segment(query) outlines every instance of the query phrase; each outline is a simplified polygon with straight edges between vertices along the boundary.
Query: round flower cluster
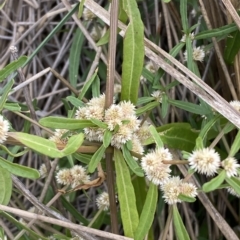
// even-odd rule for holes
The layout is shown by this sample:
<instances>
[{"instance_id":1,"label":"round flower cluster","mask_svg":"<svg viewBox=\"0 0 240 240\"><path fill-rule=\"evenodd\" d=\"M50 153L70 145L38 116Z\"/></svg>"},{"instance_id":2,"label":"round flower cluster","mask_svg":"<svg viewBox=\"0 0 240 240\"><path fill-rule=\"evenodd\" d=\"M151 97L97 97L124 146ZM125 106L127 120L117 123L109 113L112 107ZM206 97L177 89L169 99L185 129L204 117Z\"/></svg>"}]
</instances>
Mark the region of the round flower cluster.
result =
<instances>
[{"instance_id":1,"label":"round flower cluster","mask_svg":"<svg viewBox=\"0 0 240 240\"><path fill-rule=\"evenodd\" d=\"M47 174L47 169L45 164L44 163L40 166L39 170L41 177L41 178L45 178ZM59 169L58 165L56 168L56 171L60 170ZM52 163L54 162L50 162L51 167L52 165Z\"/></svg>"},{"instance_id":2,"label":"round flower cluster","mask_svg":"<svg viewBox=\"0 0 240 240\"><path fill-rule=\"evenodd\" d=\"M93 98L87 103L85 107L79 108L76 112L76 118L79 119L88 119L86 120L95 119L101 121L107 125L106 129L98 127L92 127L84 128L84 132L87 140L92 141L103 141L104 132L108 129L113 133L111 141L111 145L117 148L121 148L127 141L131 140L133 144L133 149L140 149L136 152L142 154L143 150L141 144L150 134L143 134L144 130L146 133L146 125L140 128L140 122L137 118L135 111L135 106L130 102L123 101L118 104L112 104L108 109L104 110L105 100L105 95L103 94L97 98ZM143 129L143 131L140 130Z\"/></svg>"},{"instance_id":3,"label":"round flower cluster","mask_svg":"<svg viewBox=\"0 0 240 240\"><path fill-rule=\"evenodd\" d=\"M190 156L188 160L189 162L189 164L194 171L196 171L201 174L205 174L207 176L211 176L215 174L219 168L220 166L220 158L219 154L213 149L205 148L203 149L195 150Z\"/></svg>"},{"instance_id":4,"label":"round flower cluster","mask_svg":"<svg viewBox=\"0 0 240 240\"><path fill-rule=\"evenodd\" d=\"M96 16L92 11L87 8L84 8L82 16L84 20L89 21L87 20L91 20L95 18L96 18Z\"/></svg>"},{"instance_id":5,"label":"round flower cluster","mask_svg":"<svg viewBox=\"0 0 240 240\"><path fill-rule=\"evenodd\" d=\"M196 197L197 193L197 189L196 186L190 183L184 182L178 177L170 177L172 178L168 178L161 186L161 190L163 191L163 197L166 203L170 204L174 204L180 202L179 195L182 194L192 198Z\"/></svg>"},{"instance_id":6,"label":"round flower cluster","mask_svg":"<svg viewBox=\"0 0 240 240\"><path fill-rule=\"evenodd\" d=\"M59 184L66 185L71 185L72 189L73 188L81 184L84 184L90 181L90 177L91 176L87 175L86 170L85 168L79 165L76 165L70 169L65 169L59 170L57 174L56 175L56 179Z\"/></svg>"},{"instance_id":7,"label":"round flower cluster","mask_svg":"<svg viewBox=\"0 0 240 240\"><path fill-rule=\"evenodd\" d=\"M201 48L203 47L194 47L193 50L193 60L202 62L205 56L205 53L203 49ZM184 52L185 61L187 61L187 51Z\"/></svg>"},{"instance_id":8,"label":"round flower cluster","mask_svg":"<svg viewBox=\"0 0 240 240\"><path fill-rule=\"evenodd\" d=\"M223 168L226 172L227 177L231 178L230 177L238 175L238 172L237 171L240 166L237 162L237 160L236 159L232 157L229 157L227 158L221 162L221 164Z\"/></svg>"},{"instance_id":9,"label":"round flower cluster","mask_svg":"<svg viewBox=\"0 0 240 240\"><path fill-rule=\"evenodd\" d=\"M229 102L232 107L237 111L240 112L240 101L236 100L232 101Z\"/></svg>"},{"instance_id":10,"label":"round flower cluster","mask_svg":"<svg viewBox=\"0 0 240 240\"><path fill-rule=\"evenodd\" d=\"M186 41L186 34L184 34L181 39L180 41L185 43ZM195 33L190 33L189 36L191 40L194 40L195 35L193 34Z\"/></svg>"},{"instance_id":11,"label":"round flower cluster","mask_svg":"<svg viewBox=\"0 0 240 240\"><path fill-rule=\"evenodd\" d=\"M0 144L6 141L8 134L8 133L10 126L8 121L6 119L5 121L2 115L0 115Z\"/></svg>"},{"instance_id":12,"label":"round flower cluster","mask_svg":"<svg viewBox=\"0 0 240 240\"><path fill-rule=\"evenodd\" d=\"M168 160L168 161L172 160L172 155L169 151L168 149L162 148L158 148L153 151L147 154L143 157L141 161L141 165L146 175L147 179L157 185L162 184L166 181L167 181L170 176L171 169L169 164L165 164L164 165L163 160Z\"/></svg>"},{"instance_id":13,"label":"round flower cluster","mask_svg":"<svg viewBox=\"0 0 240 240\"><path fill-rule=\"evenodd\" d=\"M56 129L53 136L52 136L48 139L52 141L56 144L65 144L67 142L67 138L63 138L63 135L69 130L63 129Z\"/></svg>"},{"instance_id":14,"label":"round flower cluster","mask_svg":"<svg viewBox=\"0 0 240 240\"><path fill-rule=\"evenodd\" d=\"M102 210L106 211L108 210L110 205L109 200L109 194L107 192L103 192L97 197L96 202L98 209L102 209Z\"/></svg>"}]
</instances>

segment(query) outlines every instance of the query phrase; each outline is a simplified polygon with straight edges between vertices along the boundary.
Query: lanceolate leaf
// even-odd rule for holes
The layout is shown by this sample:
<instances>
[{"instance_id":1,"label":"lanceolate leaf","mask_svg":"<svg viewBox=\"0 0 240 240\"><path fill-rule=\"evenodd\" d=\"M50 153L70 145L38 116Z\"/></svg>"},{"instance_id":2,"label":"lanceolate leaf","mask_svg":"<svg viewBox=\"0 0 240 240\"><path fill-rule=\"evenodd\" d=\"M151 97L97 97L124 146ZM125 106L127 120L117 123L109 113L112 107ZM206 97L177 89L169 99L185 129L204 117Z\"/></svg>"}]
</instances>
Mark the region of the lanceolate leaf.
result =
<instances>
[{"instance_id":1,"label":"lanceolate leaf","mask_svg":"<svg viewBox=\"0 0 240 240\"><path fill-rule=\"evenodd\" d=\"M133 185L132 185L130 173L128 168L125 162L122 154L120 150L116 149L114 149L114 156L116 172L116 180L118 192L118 197L120 205L121 218L122 220L125 236L133 238L137 227L139 222L139 218L136 205L136 200Z\"/></svg>"},{"instance_id":2,"label":"lanceolate leaf","mask_svg":"<svg viewBox=\"0 0 240 240\"><path fill-rule=\"evenodd\" d=\"M139 224L136 230L134 237L135 240L140 240L144 239L144 238L148 232L151 226L153 221L157 203L158 195L158 187L152 183L150 183L149 189L147 195L145 203L140 217Z\"/></svg>"},{"instance_id":3,"label":"lanceolate leaf","mask_svg":"<svg viewBox=\"0 0 240 240\"><path fill-rule=\"evenodd\" d=\"M11 90L14 83L14 80L13 79L11 80L4 86L2 90L2 94L0 98L0 111L1 113L3 109L6 101L7 101L8 95L8 94Z\"/></svg>"},{"instance_id":4,"label":"lanceolate leaf","mask_svg":"<svg viewBox=\"0 0 240 240\"><path fill-rule=\"evenodd\" d=\"M73 38L73 40L70 51L69 62L69 74L70 82L73 87L76 87L77 83L78 73L79 75L79 69L80 57L83 45L84 39L85 39L84 34L80 30L78 27ZM82 1L81 2L82 4Z\"/></svg>"},{"instance_id":5,"label":"lanceolate leaf","mask_svg":"<svg viewBox=\"0 0 240 240\"><path fill-rule=\"evenodd\" d=\"M57 148L54 142L50 140L45 139L40 137L25 133L17 132L13 132L15 133L11 133L11 137L12 137L20 142L25 146L35 151L47 156L54 158L60 158L64 156L64 154L59 150Z\"/></svg>"},{"instance_id":6,"label":"lanceolate leaf","mask_svg":"<svg viewBox=\"0 0 240 240\"><path fill-rule=\"evenodd\" d=\"M11 174L4 168L0 167L0 204L4 205L8 205L9 201L10 201L12 190L12 183Z\"/></svg>"},{"instance_id":7,"label":"lanceolate leaf","mask_svg":"<svg viewBox=\"0 0 240 240\"><path fill-rule=\"evenodd\" d=\"M0 166L11 173L18 176L26 178L35 179L39 178L40 176L40 174L38 170L24 166L14 163L8 161L1 157L0 158Z\"/></svg>"},{"instance_id":8,"label":"lanceolate leaf","mask_svg":"<svg viewBox=\"0 0 240 240\"><path fill-rule=\"evenodd\" d=\"M93 173L97 167L98 163L100 162L103 157L104 153L106 149L103 144L94 154L92 157L90 162L88 166L88 171L91 173Z\"/></svg>"},{"instance_id":9,"label":"lanceolate leaf","mask_svg":"<svg viewBox=\"0 0 240 240\"><path fill-rule=\"evenodd\" d=\"M224 51L224 57L225 61L229 64L233 64L234 59L236 55L239 51L240 47L240 40L239 42L240 36L240 31L238 30L234 32L227 38L227 40L226 47Z\"/></svg>"},{"instance_id":10,"label":"lanceolate leaf","mask_svg":"<svg viewBox=\"0 0 240 240\"><path fill-rule=\"evenodd\" d=\"M159 134L156 129L152 124L149 128L149 130L158 148L162 148L163 147L163 143Z\"/></svg>"},{"instance_id":11,"label":"lanceolate leaf","mask_svg":"<svg viewBox=\"0 0 240 240\"><path fill-rule=\"evenodd\" d=\"M217 175L219 176L217 176L210 181L204 184L202 188L204 192L210 192L218 188L223 182L226 176L226 171L224 170L222 170L220 174Z\"/></svg>"},{"instance_id":12,"label":"lanceolate leaf","mask_svg":"<svg viewBox=\"0 0 240 240\"><path fill-rule=\"evenodd\" d=\"M77 151L80 146L82 145L84 139L84 135L83 133L79 133L81 134L71 136L66 146L62 151L66 156L71 154Z\"/></svg>"},{"instance_id":13,"label":"lanceolate leaf","mask_svg":"<svg viewBox=\"0 0 240 240\"><path fill-rule=\"evenodd\" d=\"M122 87L121 96L122 100L129 100L136 105L138 95L139 83L143 65L144 57L144 29L143 25L137 4L136 0L123 0L123 8L129 18L129 23L124 37L123 48L123 54L122 77Z\"/></svg>"},{"instance_id":14,"label":"lanceolate leaf","mask_svg":"<svg viewBox=\"0 0 240 240\"><path fill-rule=\"evenodd\" d=\"M183 223L182 219L178 211L178 209L176 205L173 205L173 219L174 227L177 239L180 240L190 240L190 238Z\"/></svg>"},{"instance_id":15,"label":"lanceolate leaf","mask_svg":"<svg viewBox=\"0 0 240 240\"><path fill-rule=\"evenodd\" d=\"M20 57L16 60L7 65L6 67L1 70L0 71L0 81L4 80L7 77L12 73L18 69L18 68L22 67L27 60L27 57L26 56L22 56Z\"/></svg>"},{"instance_id":16,"label":"lanceolate leaf","mask_svg":"<svg viewBox=\"0 0 240 240\"><path fill-rule=\"evenodd\" d=\"M240 148L240 131L238 131L238 132L231 147L230 151L229 156L233 157L239 150Z\"/></svg>"},{"instance_id":17,"label":"lanceolate leaf","mask_svg":"<svg viewBox=\"0 0 240 240\"><path fill-rule=\"evenodd\" d=\"M126 161L131 170L138 176L143 177L144 175L143 171L139 166L136 161L137 160L134 160L127 147L127 146L124 145L122 149L124 158Z\"/></svg>"},{"instance_id":18,"label":"lanceolate leaf","mask_svg":"<svg viewBox=\"0 0 240 240\"><path fill-rule=\"evenodd\" d=\"M81 129L88 127L96 127L96 125L89 120L82 120L69 118L57 117L48 117L40 119L39 123L43 126L55 129L66 129L70 130Z\"/></svg>"}]
</instances>

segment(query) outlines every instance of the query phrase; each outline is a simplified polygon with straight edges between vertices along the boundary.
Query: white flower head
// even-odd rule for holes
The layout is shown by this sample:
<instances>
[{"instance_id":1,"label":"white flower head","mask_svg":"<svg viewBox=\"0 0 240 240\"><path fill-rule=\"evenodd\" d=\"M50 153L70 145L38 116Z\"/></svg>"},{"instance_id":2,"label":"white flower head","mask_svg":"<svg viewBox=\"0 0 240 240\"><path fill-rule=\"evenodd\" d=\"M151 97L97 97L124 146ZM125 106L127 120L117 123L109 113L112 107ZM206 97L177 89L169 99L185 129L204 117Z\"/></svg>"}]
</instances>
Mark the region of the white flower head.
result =
<instances>
[{"instance_id":1,"label":"white flower head","mask_svg":"<svg viewBox=\"0 0 240 240\"><path fill-rule=\"evenodd\" d=\"M150 124L149 122L145 121L136 132L136 134L138 137L141 143L142 143L147 139L152 136L151 135L151 134L149 130Z\"/></svg>"},{"instance_id":2,"label":"white flower head","mask_svg":"<svg viewBox=\"0 0 240 240\"><path fill-rule=\"evenodd\" d=\"M105 112L105 119L104 119L108 126L108 129L112 131L117 125L121 126L122 125L122 121L124 118L123 112L121 107L118 105L112 104Z\"/></svg>"},{"instance_id":3,"label":"white flower head","mask_svg":"<svg viewBox=\"0 0 240 240\"><path fill-rule=\"evenodd\" d=\"M194 184L190 183L184 182L177 176L173 177L171 177L166 180L161 186L161 190L163 191L163 197L166 203L170 204L174 204L182 201L180 199L179 196L181 194L183 194L189 197L191 197L193 198L197 196L197 188Z\"/></svg>"},{"instance_id":4,"label":"white flower head","mask_svg":"<svg viewBox=\"0 0 240 240\"><path fill-rule=\"evenodd\" d=\"M53 136L52 136L48 139L52 141L56 144L63 144L67 142L67 138L62 138L63 136L68 130L64 129L56 129Z\"/></svg>"},{"instance_id":5,"label":"white flower head","mask_svg":"<svg viewBox=\"0 0 240 240\"><path fill-rule=\"evenodd\" d=\"M177 176L178 177L173 177L169 178L161 185L161 189L163 192L163 197L166 203L171 204L169 205L174 204L182 201L178 198L178 197L181 192L181 188L182 180Z\"/></svg>"},{"instance_id":6,"label":"white flower head","mask_svg":"<svg viewBox=\"0 0 240 240\"><path fill-rule=\"evenodd\" d=\"M156 100L157 101L161 103L162 101L162 95L163 93L159 90L152 92L151 96L155 98Z\"/></svg>"},{"instance_id":7,"label":"white flower head","mask_svg":"<svg viewBox=\"0 0 240 240\"><path fill-rule=\"evenodd\" d=\"M47 174L47 169L45 164L44 163L40 166L39 171L42 178L45 178ZM51 167L53 163L54 162L50 162ZM58 171L59 170L57 165L56 170Z\"/></svg>"},{"instance_id":8,"label":"white flower head","mask_svg":"<svg viewBox=\"0 0 240 240\"><path fill-rule=\"evenodd\" d=\"M103 109L105 105L105 94L102 94L98 97L94 97L90 100L89 101L87 104L89 106L97 106Z\"/></svg>"},{"instance_id":9,"label":"white flower head","mask_svg":"<svg viewBox=\"0 0 240 240\"><path fill-rule=\"evenodd\" d=\"M56 175L56 179L59 184L66 185L71 185L74 181L74 179L70 170L71 169L62 169L58 171Z\"/></svg>"},{"instance_id":10,"label":"white flower head","mask_svg":"<svg viewBox=\"0 0 240 240\"><path fill-rule=\"evenodd\" d=\"M222 166L226 172L227 176L227 177L231 178L229 177L236 176L238 174L237 170L240 166L237 162L237 160L236 159L232 157L229 157L227 158L223 161L221 163Z\"/></svg>"},{"instance_id":11,"label":"white flower head","mask_svg":"<svg viewBox=\"0 0 240 240\"><path fill-rule=\"evenodd\" d=\"M194 47L193 50L193 60L202 62L205 56L205 53L203 49L201 48L203 47ZM187 51L184 52L185 61L187 61Z\"/></svg>"},{"instance_id":12,"label":"white flower head","mask_svg":"<svg viewBox=\"0 0 240 240\"><path fill-rule=\"evenodd\" d=\"M157 65L152 62L153 61L148 61L145 66L145 68L151 72L151 73L155 73L158 69Z\"/></svg>"},{"instance_id":13,"label":"white flower head","mask_svg":"<svg viewBox=\"0 0 240 240\"><path fill-rule=\"evenodd\" d=\"M240 101L236 100L232 101L229 102L232 107L237 111L240 112Z\"/></svg>"},{"instance_id":14,"label":"white flower head","mask_svg":"<svg viewBox=\"0 0 240 240\"><path fill-rule=\"evenodd\" d=\"M199 173L202 174L206 174L204 175L210 176L214 175L217 171L220 165L220 159L219 154L213 149L205 148L203 149L195 150L190 156L188 160L191 167L193 169Z\"/></svg>"},{"instance_id":15,"label":"white flower head","mask_svg":"<svg viewBox=\"0 0 240 240\"><path fill-rule=\"evenodd\" d=\"M101 26L100 25L97 25L93 26L90 32L90 35L95 42L96 42L101 38L103 30Z\"/></svg>"},{"instance_id":16,"label":"white flower head","mask_svg":"<svg viewBox=\"0 0 240 240\"><path fill-rule=\"evenodd\" d=\"M184 34L181 39L180 41L182 42L186 42L186 34ZM194 40L195 35L193 34L195 33L190 33L189 36L191 40Z\"/></svg>"},{"instance_id":17,"label":"white flower head","mask_svg":"<svg viewBox=\"0 0 240 240\"><path fill-rule=\"evenodd\" d=\"M82 15L84 20L91 20L97 17L96 16L92 11L91 12L88 8L84 8L83 13Z\"/></svg>"},{"instance_id":18,"label":"white flower head","mask_svg":"<svg viewBox=\"0 0 240 240\"><path fill-rule=\"evenodd\" d=\"M73 166L70 170L71 174L73 178L73 183L72 181L71 185L73 188L79 185L79 184L83 184L88 182L90 181L90 177L91 176L87 175L86 170L85 168L79 165L77 165Z\"/></svg>"},{"instance_id":19,"label":"white flower head","mask_svg":"<svg viewBox=\"0 0 240 240\"><path fill-rule=\"evenodd\" d=\"M2 115L0 115L0 144L6 141L8 134L8 133L10 126L8 121L6 119L5 121Z\"/></svg>"},{"instance_id":20,"label":"white flower head","mask_svg":"<svg viewBox=\"0 0 240 240\"><path fill-rule=\"evenodd\" d=\"M156 150L147 154L143 157L141 161L141 165L145 173L147 178L155 184L158 185L158 184L162 184L169 178L171 170L169 164L165 164L161 161L166 160L172 160L172 155L169 151L168 149L161 148L157 148Z\"/></svg>"},{"instance_id":21,"label":"white flower head","mask_svg":"<svg viewBox=\"0 0 240 240\"><path fill-rule=\"evenodd\" d=\"M190 197L194 197L193 198L197 196L197 188L194 184L185 182L182 182L180 187L181 189L181 194L183 194Z\"/></svg>"},{"instance_id":22,"label":"white flower head","mask_svg":"<svg viewBox=\"0 0 240 240\"><path fill-rule=\"evenodd\" d=\"M96 202L98 209L104 209L102 210L106 211L108 210L110 205L109 200L109 194L106 192L101 193L98 197L97 196Z\"/></svg>"},{"instance_id":23,"label":"white flower head","mask_svg":"<svg viewBox=\"0 0 240 240\"><path fill-rule=\"evenodd\" d=\"M238 194L232 187L228 187L226 188L227 190L229 194L230 192L230 194L239 198L240 198L240 194Z\"/></svg>"},{"instance_id":24,"label":"white flower head","mask_svg":"<svg viewBox=\"0 0 240 240\"><path fill-rule=\"evenodd\" d=\"M118 83L114 84L114 93L116 94L120 93L122 88L121 85L122 84L116 84Z\"/></svg>"}]
</instances>

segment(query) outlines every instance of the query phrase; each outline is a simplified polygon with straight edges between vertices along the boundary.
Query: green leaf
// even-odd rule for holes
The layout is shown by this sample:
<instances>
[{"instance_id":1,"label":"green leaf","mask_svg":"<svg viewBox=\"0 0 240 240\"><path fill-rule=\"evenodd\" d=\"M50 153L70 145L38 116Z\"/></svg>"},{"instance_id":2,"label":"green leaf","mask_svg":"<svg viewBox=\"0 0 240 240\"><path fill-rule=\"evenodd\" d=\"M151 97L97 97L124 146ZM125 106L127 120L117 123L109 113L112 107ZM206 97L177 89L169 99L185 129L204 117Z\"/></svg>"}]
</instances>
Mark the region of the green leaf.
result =
<instances>
[{"instance_id":1,"label":"green leaf","mask_svg":"<svg viewBox=\"0 0 240 240\"><path fill-rule=\"evenodd\" d=\"M186 195L182 194L179 194L178 197L181 201L188 202L190 202L191 203L196 201L196 198L190 197Z\"/></svg>"},{"instance_id":2,"label":"green leaf","mask_svg":"<svg viewBox=\"0 0 240 240\"><path fill-rule=\"evenodd\" d=\"M33 179L38 179L40 176L40 174L38 170L24 166L14 163L8 161L1 157L0 158L0 166L8 171L13 174L21 177Z\"/></svg>"},{"instance_id":3,"label":"green leaf","mask_svg":"<svg viewBox=\"0 0 240 240\"><path fill-rule=\"evenodd\" d=\"M21 108L18 103L8 103L8 102L4 104L4 109L11 110L9 111L16 112L21 111Z\"/></svg>"},{"instance_id":4,"label":"green leaf","mask_svg":"<svg viewBox=\"0 0 240 240\"><path fill-rule=\"evenodd\" d=\"M112 139L112 135L113 135L111 131L107 129L104 133L103 140L103 144L106 149L110 144Z\"/></svg>"},{"instance_id":5,"label":"green leaf","mask_svg":"<svg viewBox=\"0 0 240 240\"><path fill-rule=\"evenodd\" d=\"M75 153L73 155L74 158L83 163L87 165L88 165L92 157L93 156L89 154Z\"/></svg>"},{"instance_id":6,"label":"green leaf","mask_svg":"<svg viewBox=\"0 0 240 240\"><path fill-rule=\"evenodd\" d=\"M203 149L204 148L203 139L201 137L197 137L196 142L196 149Z\"/></svg>"},{"instance_id":7,"label":"green leaf","mask_svg":"<svg viewBox=\"0 0 240 240\"><path fill-rule=\"evenodd\" d=\"M174 227L177 239L180 240L190 240L190 238L184 225L181 217L178 211L178 209L176 205L173 205L173 219Z\"/></svg>"},{"instance_id":8,"label":"green leaf","mask_svg":"<svg viewBox=\"0 0 240 240\"><path fill-rule=\"evenodd\" d=\"M23 150L25 151L19 152L15 154L11 152L13 150L11 148L11 151L5 146L0 144L0 148L1 148L6 152L7 152L9 156L10 154L10 156L15 158L19 157L23 155L29 151L28 149ZM21 148L20 146L16 146L14 147Z\"/></svg>"},{"instance_id":9,"label":"green leaf","mask_svg":"<svg viewBox=\"0 0 240 240\"><path fill-rule=\"evenodd\" d=\"M183 29L184 33L187 33L188 25L187 7L187 0L181 0L180 3L180 12L182 24Z\"/></svg>"},{"instance_id":10,"label":"green leaf","mask_svg":"<svg viewBox=\"0 0 240 240\"><path fill-rule=\"evenodd\" d=\"M232 157L239 151L240 147L240 130L239 130L235 138L233 144L232 142L231 148L229 153L229 157Z\"/></svg>"},{"instance_id":11,"label":"green leaf","mask_svg":"<svg viewBox=\"0 0 240 240\"><path fill-rule=\"evenodd\" d=\"M8 205L9 202L11 197L12 191L12 181L10 172L8 171L4 168L0 167L0 204L4 205Z\"/></svg>"},{"instance_id":12,"label":"green leaf","mask_svg":"<svg viewBox=\"0 0 240 240\"><path fill-rule=\"evenodd\" d=\"M194 149L195 145L196 138L198 137L198 133L187 127L189 124L180 123L175 123L173 124L167 124L161 127L157 128L161 137L162 142L167 145L170 148L187 151L187 152L191 152ZM147 145L154 143L154 139L153 138L149 138L143 143Z\"/></svg>"},{"instance_id":13,"label":"green leaf","mask_svg":"<svg viewBox=\"0 0 240 240\"><path fill-rule=\"evenodd\" d=\"M93 119L90 119L91 122L97 126L104 129L107 129L108 125L105 123L97 119L91 118Z\"/></svg>"},{"instance_id":14,"label":"green leaf","mask_svg":"<svg viewBox=\"0 0 240 240\"><path fill-rule=\"evenodd\" d=\"M122 154L121 151L115 148L114 151L114 160L116 172L116 180L118 192L118 197L120 205L120 210L122 222L123 223L124 235L127 237L133 237L139 222L139 218L136 205L136 200L133 185L132 185L130 173L128 168L125 162Z\"/></svg>"},{"instance_id":15,"label":"green leaf","mask_svg":"<svg viewBox=\"0 0 240 240\"><path fill-rule=\"evenodd\" d=\"M236 178L237 177L232 177L230 178L226 177L225 180L240 196L240 179Z\"/></svg>"},{"instance_id":16,"label":"green leaf","mask_svg":"<svg viewBox=\"0 0 240 240\"><path fill-rule=\"evenodd\" d=\"M82 144L84 139L84 135L83 133L79 133L81 134L74 135L69 138L66 146L62 151L65 156L75 153L79 148Z\"/></svg>"},{"instance_id":17,"label":"green leaf","mask_svg":"<svg viewBox=\"0 0 240 240\"><path fill-rule=\"evenodd\" d=\"M205 108L204 108L200 105L195 104L188 102L178 100L174 100L170 99L168 100L170 104L179 108L187 111L193 113L201 115L205 115L210 113L208 112L207 112Z\"/></svg>"},{"instance_id":18,"label":"green leaf","mask_svg":"<svg viewBox=\"0 0 240 240\"><path fill-rule=\"evenodd\" d=\"M80 58L83 45L85 38L84 34L82 32L78 27L74 35L72 44L70 49L69 62L69 75L70 83L75 89L77 85L77 80L79 73ZM82 2L82 0L80 4L81 6Z\"/></svg>"},{"instance_id":19,"label":"green leaf","mask_svg":"<svg viewBox=\"0 0 240 240\"><path fill-rule=\"evenodd\" d=\"M213 191L219 187L223 182L226 176L226 171L224 170L222 170L215 178L211 179L212 180L208 182L203 185L202 188L204 192L209 192Z\"/></svg>"},{"instance_id":20,"label":"green leaf","mask_svg":"<svg viewBox=\"0 0 240 240\"><path fill-rule=\"evenodd\" d=\"M211 129L216 123L219 119L220 117L220 115L218 115L213 118L207 123L206 123L199 134L199 138L200 136L204 141L205 139L206 138L208 133Z\"/></svg>"},{"instance_id":21,"label":"green leaf","mask_svg":"<svg viewBox=\"0 0 240 240\"><path fill-rule=\"evenodd\" d=\"M141 97L140 99L139 97L136 105L138 105L136 106L148 103L153 101L156 99L153 97Z\"/></svg>"},{"instance_id":22,"label":"green leaf","mask_svg":"<svg viewBox=\"0 0 240 240\"><path fill-rule=\"evenodd\" d=\"M33 150L44 155L54 158L60 158L64 156L64 154L59 150L57 148L54 142L50 140L45 139L40 137L25 133L17 132L13 132L15 133L11 133L11 137L12 137L20 142L25 146L28 147Z\"/></svg>"},{"instance_id":23,"label":"green leaf","mask_svg":"<svg viewBox=\"0 0 240 240\"><path fill-rule=\"evenodd\" d=\"M96 151L92 157L90 162L88 166L88 171L91 173L93 173L97 167L98 163L100 162L104 155L106 148L105 149L104 145L100 145L102 146Z\"/></svg>"},{"instance_id":24,"label":"green leaf","mask_svg":"<svg viewBox=\"0 0 240 240\"><path fill-rule=\"evenodd\" d=\"M77 98L73 96L69 96L65 98L73 105L73 106L78 108L79 107L84 107L85 105L82 101Z\"/></svg>"},{"instance_id":25,"label":"green leaf","mask_svg":"<svg viewBox=\"0 0 240 240\"><path fill-rule=\"evenodd\" d=\"M160 103L156 101L152 102L151 102L142 107L138 108L136 111L136 115L138 116L144 113L146 113L146 112L151 110L160 105Z\"/></svg>"},{"instance_id":26,"label":"green leaf","mask_svg":"<svg viewBox=\"0 0 240 240\"><path fill-rule=\"evenodd\" d=\"M142 240L147 234L150 229L153 222L154 217L156 209L158 196L158 187L152 183L150 183L148 192L146 198L145 202L140 218L138 226L135 232L134 239L135 240Z\"/></svg>"},{"instance_id":27,"label":"green leaf","mask_svg":"<svg viewBox=\"0 0 240 240\"><path fill-rule=\"evenodd\" d=\"M95 79L96 78L98 69L97 69L89 80L85 82L85 83L82 89L81 90L80 95L79 93L78 99L82 100L82 99L86 93L87 91L90 87Z\"/></svg>"},{"instance_id":28,"label":"green leaf","mask_svg":"<svg viewBox=\"0 0 240 240\"><path fill-rule=\"evenodd\" d=\"M134 104L136 104L138 97L139 84L144 60L144 27L142 22L140 13L136 1L130 0L123 0L123 8L128 16L129 18L129 23L127 29L125 33L123 45L123 53L122 76L122 81L121 100L130 100Z\"/></svg>"},{"instance_id":29,"label":"green leaf","mask_svg":"<svg viewBox=\"0 0 240 240\"><path fill-rule=\"evenodd\" d=\"M48 117L40 119L39 123L43 126L55 129L66 129L71 130L82 129L88 127L96 127L96 125L91 122L93 121L88 120L84 120L68 118L58 117Z\"/></svg>"},{"instance_id":30,"label":"green leaf","mask_svg":"<svg viewBox=\"0 0 240 240\"><path fill-rule=\"evenodd\" d=\"M240 31L238 30L234 32L229 36L228 36L226 44L226 47L224 51L224 60L229 64L233 64L235 56L236 56L239 51L240 47L240 40L239 42L240 36Z\"/></svg>"},{"instance_id":31,"label":"green leaf","mask_svg":"<svg viewBox=\"0 0 240 240\"><path fill-rule=\"evenodd\" d=\"M194 65L193 54L192 41L190 37L189 38L189 34L187 34L186 37L186 42L187 58L187 65L188 69L192 71L193 73L194 71ZM180 2L185 2L185 0L184 0Z\"/></svg>"},{"instance_id":32,"label":"green leaf","mask_svg":"<svg viewBox=\"0 0 240 240\"><path fill-rule=\"evenodd\" d=\"M138 176L142 177L144 176L144 172L143 172L142 168L139 167L138 163L134 160L127 147L127 146L124 145L122 148L122 150L124 158L126 161L131 170Z\"/></svg>"},{"instance_id":33,"label":"green leaf","mask_svg":"<svg viewBox=\"0 0 240 240\"><path fill-rule=\"evenodd\" d=\"M78 16L78 18L81 18L83 12L85 0L82 0L79 5Z\"/></svg>"},{"instance_id":34,"label":"green leaf","mask_svg":"<svg viewBox=\"0 0 240 240\"><path fill-rule=\"evenodd\" d=\"M152 124L149 128L149 130L158 148L162 148L164 146L160 136L156 129Z\"/></svg>"},{"instance_id":35,"label":"green leaf","mask_svg":"<svg viewBox=\"0 0 240 240\"><path fill-rule=\"evenodd\" d=\"M110 32L109 28L105 33L99 40L96 44L97 46L101 46L104 45L109 42Z\"/></svg>"},{"instance_id":36,"label":"green leaf","mask_svg":"<svg viewBox=\"0 0 240 240\"><path fill-rule=\"evenodd\" d=\"M28 59L27 56L22 56L17 59L18 60L13 61L10 63L5 67L1 70L0 71L0 82L2 81L12 73L18 69L18 68L22 67L27 60Z\"/></svg>"},{"instance_id":37,"label":"green leaf","mask_svg":"<svg viewBox=\"0 0 240 240\"><path fill-rule=\"evenodd\" d=\"M95 80L92 85L92 97L99 97L100 95L100 80L98 76L98 74L95 78Z\"/></svg>"},{"instance_id":38,"label":"green leaf","mask_svg":"<svg viewBox=\"0 0 240 240\"><path fill-rule=\"evenodd\" d=\"M12 79L3 87L2 92L2 94L0 98L0 111L1 113L3 109L6 101L7 101L8 95L11 90L14 83L14 80Z\"/></svg>"},{"instance_id":39,"label":"green leaf","mask_svg":"<svg viewBox=\"0 0 240 240\"><path fill-rule=\"evenodd\" d=\"M165 94L163 94L162 98L162 102L161 113L163 118L165 118L167 114L169 107L168 100L168 96Z\"/></svg>"},{"instance_id":40,"label":"green leaf","mask_svg":"<svg viewBox=\"0 0 240 240\"><path fill-rule=\"evenodd\" d=\"M204 31L199 33L196 35L195 35L194 39L199 40L199 39L203 39L215 37L222 36L230 34L230 33L235 31L238 30L238 29L235 23L231 23L233 24L226 25L222 27L209 30Z\"/></svg>"}]
</instances>

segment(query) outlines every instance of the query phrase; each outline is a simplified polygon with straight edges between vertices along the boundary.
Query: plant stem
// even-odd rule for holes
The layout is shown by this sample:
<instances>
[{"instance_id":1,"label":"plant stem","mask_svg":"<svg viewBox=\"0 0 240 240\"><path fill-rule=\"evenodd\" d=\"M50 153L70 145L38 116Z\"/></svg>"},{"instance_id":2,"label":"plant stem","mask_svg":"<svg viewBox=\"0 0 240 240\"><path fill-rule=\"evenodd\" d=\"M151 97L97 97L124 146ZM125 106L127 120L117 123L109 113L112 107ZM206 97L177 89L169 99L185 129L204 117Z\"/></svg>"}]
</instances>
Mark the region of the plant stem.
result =
<instances>
[{"instance_id":1,"label":"plant stem","mask_svg":"<svg viewBox=\"0 0 240 240\"><path fill-rule=\"evenodd\" d=\"M110 26L110 36L109 43L108 62L107 73L106 90L106 94L105 107L106 109L110 107L113 102L114 86L115 64L116 47L117 39L117 35L118 13L118 0L113 0L111 5ZM117 208L116 204L115 193L114 183L115 183L113 167L113 163L112 159L113 157L112 153L106 153L106 160L107 182L108 190L110 206L111 223L111 227L112 233L114 233L118 234Z\"/></svg>"}]
</instances>

